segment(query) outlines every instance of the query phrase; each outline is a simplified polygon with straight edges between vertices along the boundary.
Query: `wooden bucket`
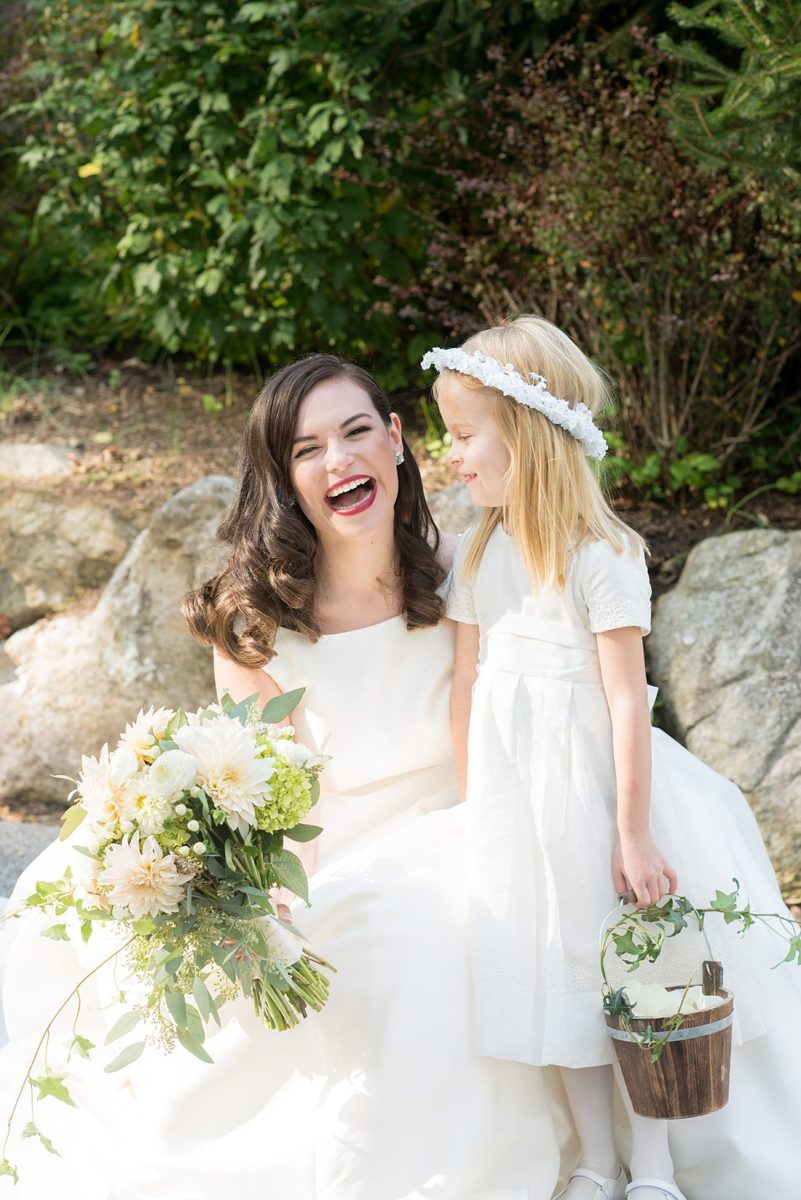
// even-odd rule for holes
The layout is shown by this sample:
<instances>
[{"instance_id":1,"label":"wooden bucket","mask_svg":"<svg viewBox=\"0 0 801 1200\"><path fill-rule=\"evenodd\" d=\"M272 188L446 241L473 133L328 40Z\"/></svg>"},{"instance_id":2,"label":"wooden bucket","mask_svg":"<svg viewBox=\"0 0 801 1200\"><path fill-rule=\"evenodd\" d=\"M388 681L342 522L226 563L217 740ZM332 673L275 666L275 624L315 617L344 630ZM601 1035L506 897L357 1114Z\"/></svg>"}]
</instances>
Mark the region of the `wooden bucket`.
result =
<instances>
[{"instance_id":1,"label":"wooden bucket","mask_svg":"<svg viewBox=\"0 0 801 1200\"><path fill-rule=\"evenodd\" d=\"M605 1016L634 1111L648 1118L679 1119L704 1115L721 1109L728 1103L734 997L720 985L708 986L709 977L720 979L720 968L718 963L704 963L704 994L715 994L725 998L723 1003L707 1010L687 1013L681 1026L667 1034L667 1042L656 1062L651 1061L649 1053L633 1039L629 1030L641 1034L649 1028L660 1037L664 1035L668 1018L646 1018L630 1019L626 1027L621 1017ZM682 992L685 985L679 985L668 990Z\"/></svg>"}]
</instances>

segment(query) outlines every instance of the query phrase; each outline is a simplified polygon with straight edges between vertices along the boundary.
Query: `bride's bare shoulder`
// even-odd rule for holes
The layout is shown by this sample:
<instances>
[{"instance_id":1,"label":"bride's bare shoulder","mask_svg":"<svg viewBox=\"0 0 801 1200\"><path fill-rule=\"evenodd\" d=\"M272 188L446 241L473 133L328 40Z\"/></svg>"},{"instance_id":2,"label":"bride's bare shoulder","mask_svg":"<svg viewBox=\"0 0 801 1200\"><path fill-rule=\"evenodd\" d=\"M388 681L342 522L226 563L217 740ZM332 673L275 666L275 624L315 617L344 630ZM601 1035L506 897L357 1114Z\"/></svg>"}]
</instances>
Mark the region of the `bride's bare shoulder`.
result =
<instances>
[{"instance_id":1,"label":"bride's bare shoulder","mask_svg":"<svg viewBox=\"0 0 801 1200\"><path fill-rule=\"evenodd\" d=\"M262 668L246 666L227 657L215 647L213 656L215 681L218 698L227 690L236 702L256 693L263 704L283 691L273 678Z\"/></svg>"}]
</instances>

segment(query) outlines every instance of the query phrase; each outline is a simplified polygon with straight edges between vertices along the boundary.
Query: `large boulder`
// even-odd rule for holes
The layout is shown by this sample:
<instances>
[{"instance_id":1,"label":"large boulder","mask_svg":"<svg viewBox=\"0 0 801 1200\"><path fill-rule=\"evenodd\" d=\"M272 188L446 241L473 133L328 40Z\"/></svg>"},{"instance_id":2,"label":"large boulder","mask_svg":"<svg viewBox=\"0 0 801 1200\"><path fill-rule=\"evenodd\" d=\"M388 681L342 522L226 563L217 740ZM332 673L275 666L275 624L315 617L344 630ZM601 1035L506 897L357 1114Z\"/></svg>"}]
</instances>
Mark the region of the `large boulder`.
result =
<instances>
[{"instance_id":1,"label":"large boulder","mask_svg":"<svg viewBox=\"0 0 801 1200\"><path fill-rule=\"evenodd\" d=\"M801 895L801 532L759 531L733 533L704 541L691 551L677 587L659 599L649 644L649 661L654 680L660 686L670 727L695 754L743 788L756 813L781 882L786 891Z\"/></svg>"},{"instance_id":2,"label":"large boulder","mask_svg":"<svg viewBox=\"0 0 801 1200\"><path fill-rule=\"evenodd\" d=\"M126 553L135 535L135 529L115 513L97 504L85 503L68 506L37 491L8 488L0 494L0 611L14 630L62 608L85 589L101 587Z\"/></svg>"},{"instance_id":3,"label":"large boulder","mask_svg":"<svg viewBox=\"0 0 801 1200\"><path fill-rule=\"evenodd\" d=\"M5 479L23 482L54 478L71 474L74 469L76 458L75 453L65 446L54 444L32 443L6 443L0 446L0 479Z\"/></svg>"},{"instance_id":4,"label":"large boulder","mask_svg":"<svg viewBox=\"0 0 801 1200\"><path fill-rule=\"evenodd\" d=\"M460 483L455 483L439 491L427 496L428 503L438 529L442 532L461 533L477 519L482 510L471 501L464 485Z\"/></svg>"},{"instance_id":5,"label":"large boulder","mask_svg":"<svg viewBox=\"0 0 801 1200\"><path fill-rule=\"evenodd\" d=\"M82 753L95 754L106 741L112 742L142 706L163 704L197 706L214 698L211 654L191 641L180 614L181 596L215 571L221 556L215 537L217 527L234 494L234 481L212 475L179 491L157 511L114 573L94 609L85 614L67 613L20 631L7 640L0 663L0 799L63 799L70 786L52 775L76 776Z\"/></svg>"}]
</instances>

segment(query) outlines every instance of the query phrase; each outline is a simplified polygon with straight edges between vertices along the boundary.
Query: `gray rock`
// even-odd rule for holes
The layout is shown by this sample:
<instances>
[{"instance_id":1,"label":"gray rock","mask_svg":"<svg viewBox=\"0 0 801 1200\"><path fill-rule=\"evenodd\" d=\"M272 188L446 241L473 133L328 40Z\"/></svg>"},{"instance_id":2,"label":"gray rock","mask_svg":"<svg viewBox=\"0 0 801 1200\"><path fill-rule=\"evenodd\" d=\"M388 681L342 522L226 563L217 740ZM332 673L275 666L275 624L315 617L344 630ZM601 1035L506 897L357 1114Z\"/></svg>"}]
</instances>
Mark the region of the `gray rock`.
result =
<instances>
[{"instance_id":1,"label":"gray rock","mask_svg":"<svg viewBox=\"0 0 801 1200\"><path fill-rule=\"evenodd\" d=\"M653 680L660 685L670 727L696 755L742 787L753 806L784 889L801 893L801 532L758 531L727 534L701 543L690 554L677 587L658 601L648 649Z\"/></svg>"},{"instance_id":2,"label":"gray rock","mask_svg":"<svg viewBox=\"0 0 801 1200\"><path fill-rule=\"evenodd\" d=\"M9 896L20 873L43 849L58 837L60 826L54 824L28 823L5 821L0 820L0 897Z\"/></svg>"},{"instance_id":3,"label":"gray rock","mask_svg":"<svg viewBox=\"0 0 801 1200\"><path fill-rule=\"evenodd\" d=\"M36 491L9 488L0 493L0 613L8 617L12 628L17 629L64 607L84 589L103 586L135 537L135 530L116 514L98 505L88 503L66 506Z\"/></svg>"},{"instance_id":4,"label":"gray rock","mask_svg":"<svg viewBox=\"0 0 801 1200\"><path fill-rule=\"evenodd\" d=\"M465 486L459 482L426 497L437 527L443 532L461 533L478 518L482 510L471 502Z\"/></svg>"},{"instance_id":5,"label":"gray rock","mask_svg":"<svg viewBox=\"0 0 801 1200\"><path fill-rule=\"evenodd\" d=\"M215 539L217 525L234 496L234 481L213 475L179 491L159 509L116 569L95 608L85 616L68 613L18 631L5 642L0 697L0 798L13 802L17 798L64 799L70 784L51 778L55 774L76 776L82 754L95 754L106 741L113 743L128 721L147 705L178 704L195 707L214 698L211 654L191 641L179 610L183 594L215 572L221 553Z\"/></svg>"},{"instance_id":6,"label":"gray rock","mask_svg":"<svg viewBox=\"0 0 801 1200\"><path fill-rule=\"evenodd\" d=\"M69 475L74 467L74 452L67 447L53 444L27 443L6 443L0 446L0 478L22 481L31 481Z\"/></svg>"}]
</instances>

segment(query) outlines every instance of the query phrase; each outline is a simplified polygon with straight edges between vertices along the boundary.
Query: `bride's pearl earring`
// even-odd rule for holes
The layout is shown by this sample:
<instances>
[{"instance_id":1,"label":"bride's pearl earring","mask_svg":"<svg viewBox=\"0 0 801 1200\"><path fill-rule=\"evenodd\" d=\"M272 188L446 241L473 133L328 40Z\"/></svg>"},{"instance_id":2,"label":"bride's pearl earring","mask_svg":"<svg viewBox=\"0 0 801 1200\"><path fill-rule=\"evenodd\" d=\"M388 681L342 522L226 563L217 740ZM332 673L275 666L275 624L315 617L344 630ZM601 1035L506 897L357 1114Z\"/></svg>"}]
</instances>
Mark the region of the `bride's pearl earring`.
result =
<instances>
[{"instance_id":1,"label":"bride's pearl earring","mask_svg":"<svg viewBox=\"0 0 801 1200\"><path fill-rule=\"evenodd\" d=\"M395 452L395 465L400 466L404 461L404 453L401 449Z\"/></svg>"}]
</instances>

